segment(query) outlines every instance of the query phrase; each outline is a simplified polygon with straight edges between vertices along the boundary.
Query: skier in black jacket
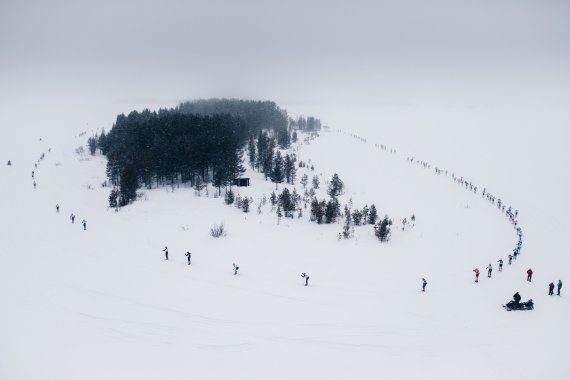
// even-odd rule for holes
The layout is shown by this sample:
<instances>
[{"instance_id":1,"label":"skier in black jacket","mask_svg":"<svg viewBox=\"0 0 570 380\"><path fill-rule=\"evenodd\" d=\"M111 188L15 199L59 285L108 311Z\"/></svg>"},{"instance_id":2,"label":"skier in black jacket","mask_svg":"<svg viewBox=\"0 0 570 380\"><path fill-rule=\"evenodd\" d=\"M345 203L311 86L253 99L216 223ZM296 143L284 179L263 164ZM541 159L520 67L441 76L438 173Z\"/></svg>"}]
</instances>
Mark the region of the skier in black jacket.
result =
<instances>
[{"instance_id":1,"label":"skier in black jacket","mask_svg":"<svg viewBox=\"0 0 570 380\"><path fill-rule=\"evenodd\" d=\"M305 278L305 286L309 286L308 285L309 276L305 273L303 272L301 275L302 278Z\"/></svg>"},{"instance_id":2,"label":"skier in black jacket","mask_svg":"<svg viewBox=\"0 0 570 380\"><path fill-rule=\"evenodd\" d=\"M168 249L166 245L165 248L164 247L163 252L165 252L165 259L168 260Z\"/></svg>"},{"instance_id":3,"label":"skier in black jacket","mask_svg":"<svg viewBox=\"0 0 570 380\"><path fill-rule=\"evenodd\" d=\"M188 264L189 265L191 265L191 254L188 250L187 253L184 255L187 256Z\"/></svg>"}]
</instances>

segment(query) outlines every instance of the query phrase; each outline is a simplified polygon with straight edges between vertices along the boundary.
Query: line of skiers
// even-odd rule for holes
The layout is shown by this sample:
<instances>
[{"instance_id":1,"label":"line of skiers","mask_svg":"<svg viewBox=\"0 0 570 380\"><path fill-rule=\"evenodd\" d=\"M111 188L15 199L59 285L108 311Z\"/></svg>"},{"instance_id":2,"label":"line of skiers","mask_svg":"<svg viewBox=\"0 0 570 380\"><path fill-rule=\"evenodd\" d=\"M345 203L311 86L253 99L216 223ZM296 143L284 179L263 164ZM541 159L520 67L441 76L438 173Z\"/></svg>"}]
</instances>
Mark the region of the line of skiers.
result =
<instances>
[{"instance_id":1,"label":"line of skiers","mask_svg":"<svg viewBox=\"0 0 570 380\"><path fill-rule=\"evenodd\" d=\"M73 225L76 217L74 213L71 213L69 218L71 222ZM87 222L84 218L81 222L82 226L83 226L83 230L86 230ZM59 213L60 209L60 205L58 204L56 204L56 212Z\"/></svg>"},{"instance_id":2,"label":"line of skiers","mask_svg":"<svg viewBox=\"0 0 570 380\"><path fill-rule=\"evenodd\" d=\"M300 276L305 279L305 286L308 286L309 276L307 273L303 272ZM169 260L169 251L167 246L166 245L162 251L164 252L165 256L165 260ZM187 256L188 265L191 265L191 252L187 251L185 254L186 258ZM233 264L233 269L234 275L237 275L240 267L234 263ZM422 279L424 282L423 288L425 292L425 287L427 284L427 282L425 282L425 279Z\"/></svg>"}]
</instances>

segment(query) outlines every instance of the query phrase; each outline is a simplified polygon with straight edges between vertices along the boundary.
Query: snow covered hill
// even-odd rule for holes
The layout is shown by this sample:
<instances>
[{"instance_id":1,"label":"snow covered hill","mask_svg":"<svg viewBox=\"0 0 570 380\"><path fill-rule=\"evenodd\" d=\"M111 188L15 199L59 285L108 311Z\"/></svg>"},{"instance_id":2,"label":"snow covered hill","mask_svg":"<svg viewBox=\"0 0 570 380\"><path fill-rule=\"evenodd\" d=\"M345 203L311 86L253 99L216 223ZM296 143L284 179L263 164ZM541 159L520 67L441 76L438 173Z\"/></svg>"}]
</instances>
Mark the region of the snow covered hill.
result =
<instances>
[{"instance_id":1,"label":"snow covered hill","mask_svg":"<svg viewBox=\"0 0 570 380\"><path fill-rule=\"evenodd\" d=\"M255 208L263 195L268 196L275 186L251 169L252 187L239 189L240 194L255 199L250 214L224 204L222 198L195 196L193 189L179 187L144 190L145 198L117 212L106 208L109 189L100 186L105 180L105 157L78 155L75 151L92 134L77 136L85 129L67 121L64 127L34 127L2 144L2 160L12 160L13 166L0 165L2 206L0 268L0 379L222 379L233 378L256 379L393 379L566 379L570 372L564 348L570 337L567 322L570 310L564 287L560 298L547 296L547 284L569 278L565 244L567 226L548 216L553 212L549 203L537 203L537 189L504 185L496 171L487 177L470 165L474 147L464 147L468 157L445 160L450 141L419 135L413 143L425 150L407 153L393 144L412 139L407 128L374 130L345 123L340 122L312 142L296 146L299 159L312 162L323 186L337 171L347 187L341 205L352 199L356 208L375 203L380 215L388 214L395 222L391 242L381 245L370 226L356 227L354 239L338 241L341 224L318 225L308 220L308 212L300 219L278 219L266 204L259 215ZM505 202L519 209L525 241L520 258L488 280L484 268L511 253L517 240L514 228L496 206L453 182L451 173L476 181L480 189L498 187ZM507 313L501 306L517 291L536 302L535 311ZM430 152L450 174L441 176L408 161L410 155L431 162ZM229 235L216 240L210 236L209 228L223 221ZM399 219L416 215L414 228L399 231ZM483 157L500 162L502 151L492 146ZM525 157L546 163L544 156L525 149ZM36 190L30 173L43 151L46 155L35 172ZM473 268L482 269L481 282L474 284ZM516 148L527 149L533 136L527 136ZM532 283L525 281L528 267L536 271ZM427 293L421 293L421 277L428 279ZM310 275L309 287L303 286L302 271ZM161 250L167 244L171 257L167 262ZM192 265L187 265L184 253L192 251ZM377 148L374 143L390 143L386 151ZM232 262L241 266L238 275L233 275ZM78 217L73 225L68 217L73 212ZM87 220L87 231L82 230L80 220ZM391 136L383 142L382 131ZM350 136L355 133L368 141Z\"/></svg>"}]
</instances>

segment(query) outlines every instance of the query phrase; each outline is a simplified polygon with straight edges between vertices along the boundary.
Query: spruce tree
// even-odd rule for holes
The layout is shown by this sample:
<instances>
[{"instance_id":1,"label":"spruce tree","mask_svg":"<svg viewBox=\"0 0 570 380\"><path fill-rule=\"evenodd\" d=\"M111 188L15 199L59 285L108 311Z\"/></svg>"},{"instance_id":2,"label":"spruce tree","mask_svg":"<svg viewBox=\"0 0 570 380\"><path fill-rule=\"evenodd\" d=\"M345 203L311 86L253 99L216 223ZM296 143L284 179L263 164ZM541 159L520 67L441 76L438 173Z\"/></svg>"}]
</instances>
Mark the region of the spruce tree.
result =
<instances>
[{"instance_id":1,"label":"spruce tree","mask_svg":"<svg viewBox=\"0 0 570 380\"><path fill-rule=\"evenodd\" d=\"M120 194L119 190L116 187L112 189L110 194L109 197L109 207L114 208L118 207L118 201Z\"/></svg>"},{"instance_id":2,"label":"spruce tree","mask_svg":"<svg viewBox=\"0 0 570 380\"><path fill-rule=\"evenodd\" d=\"M386 215L385 217L382 221L378 221L374 228L375 232L375 234L381 242L387 242L389 239L391 234L390 227L392 223L391 220L390 221Z\"/></svg>"},{"instance_id":3,"label":"spruce tree","mask_svg":"<svg viewBox=\"0 0 570 380\"><path fill-rule=\"evenodd\" d=\"M300 181L304 189L305 187L306 189L306 185L308 184L308 178L307 174L303 174L303 176L302 176Z\"/></svg>"},{"instance_id":4,"label":"spruce tree","mask_svg":"<svg viewBox=\"0 0 570 380\"><path fill-rule=\"evenodd\" d=\"M376 208L374 204L372 204L369 211L368 216L368 224L372 224L372 225L376 224L378 217Z\"/></svg>"},{"instance_id":5,"label":"spruce tree","mask_svg":"<svg viewBox=\"0 0 570 380\"><path fill-rule=\"evenodd\" d=\"M335 173L332 178L327 192L330 197L335 198L343 194L344 184L342 180L339 177L337 173Z\"/></svg>"},{"instance_id":6,"label":"spruce tree","mask_svg":"<svg viewBox=\"0 0 570 380\"><path fill-rule=\"evenodd\" d=\"M283 160L279 151L277 151L274 162L273 163L273 170L271 174L271 181L275 183L276 185L276 190L278 185L278 184L283 182L284 177Z\"/></svg>"},{"instance_id":7,"label":"spruce tree","mask_svg":"<svg viewBox=\"0 0 570 380\"><path fill-rule=\"evenodd\" d=\"M230 205L234 203L234 199L235 199L233 191L230 188L227 192L226 190L225 199L225 203L228 205Z\"/></svg>"},{"instance_id":8,"label":"spruce tree","mask_svg":"<svg viewBox=\"0 0 570 380\"><path fill-rule=\"evenodd\" d=\"M320 184L320 183L319 179L317 175L313 176L312 180L312 184L314 189L318 189Z\"/></svg>"},{"instance_id":9,"label":"spruce tree","mask_svg":"<svg viewBox=\"0 0 570 380\"><path fill-rule=\"evenodd\" d=\"M256 164L257 157L256 152L256 147L254 138L251 136L248 145L248 153L249 161L251 168L254 168Z\"/></svg>"}]
</instances>

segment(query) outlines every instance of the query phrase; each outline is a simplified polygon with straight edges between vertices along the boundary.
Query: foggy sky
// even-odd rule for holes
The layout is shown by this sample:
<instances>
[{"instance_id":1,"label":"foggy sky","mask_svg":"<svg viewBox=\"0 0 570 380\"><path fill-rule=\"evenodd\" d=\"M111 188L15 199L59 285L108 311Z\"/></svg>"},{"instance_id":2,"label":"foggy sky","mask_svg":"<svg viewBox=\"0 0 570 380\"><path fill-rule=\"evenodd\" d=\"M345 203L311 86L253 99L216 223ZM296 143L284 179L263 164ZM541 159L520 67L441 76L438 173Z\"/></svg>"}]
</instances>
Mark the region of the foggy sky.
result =
<instances>
[{"instance_id":1,"label":"foggy sky","mask_svg":"<svg viewBox=\"0 0 570 380\"><path fill-rule=\"evenodd\" d=\"M556 101L568 99L570 56L570 2L545 0L487 1L219 1L26 1L0 0L0 91L3 97L28 97L97 98L117 102L176 102L183 99L217 96L272 99L282 103L335 102L421 102L437 99L448 103L464 96L481 100L491 96L527 96Z\"/></svg>"}]
</instances>

